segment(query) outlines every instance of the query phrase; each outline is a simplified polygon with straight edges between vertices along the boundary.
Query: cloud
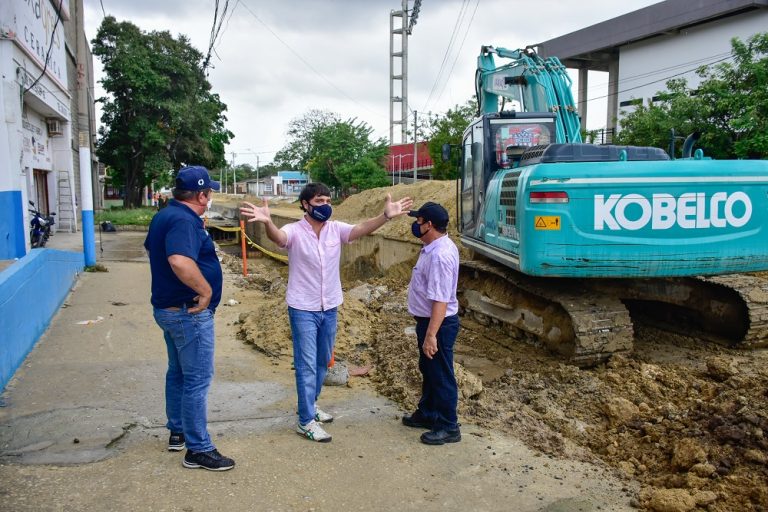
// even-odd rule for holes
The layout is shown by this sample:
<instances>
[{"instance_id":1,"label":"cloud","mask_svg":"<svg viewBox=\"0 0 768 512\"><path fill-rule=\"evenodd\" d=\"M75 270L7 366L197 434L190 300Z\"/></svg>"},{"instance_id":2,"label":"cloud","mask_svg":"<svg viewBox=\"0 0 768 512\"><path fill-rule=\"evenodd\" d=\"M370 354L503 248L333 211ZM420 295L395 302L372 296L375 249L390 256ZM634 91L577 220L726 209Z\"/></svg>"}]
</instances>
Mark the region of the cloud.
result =
<instances>
[{"instance_id":1,"label":"cloud","mask_svg":"<svg viewBox=\"0 0 768 512\"><path fill-rule=\"evenodd\" d=\"M390 11L401 9L402 0L296 0L260 3L255 0L229 0L234 9L224 25L208 73L213 89L228 106L228 127L236 136L228 151L276 151L283 146L288 122L314 107L335 112L344 118L355 117L375 127L377 137L389 135L389 33ZM576 6L553 0L539 0L533 8L522 8L520 3L507 0L482 0L470 24L476 0L423 1L419 19L409 40L409 108L439 113L468 100L474 93L474 71L481 44L517 48L559 36L654 3L650 0L629 0L611 5L599 0L585 0ZM85 0L86 34L92 39L103 16L101 6L119 20L130 21L144 30L168 30L174 35L185 34L199 51L207 52L213 18L213 0ZM273 155L264 153L260 159L263 164ZM255 155L241 157L255 164Z\"/></svg>"}]
</instances>

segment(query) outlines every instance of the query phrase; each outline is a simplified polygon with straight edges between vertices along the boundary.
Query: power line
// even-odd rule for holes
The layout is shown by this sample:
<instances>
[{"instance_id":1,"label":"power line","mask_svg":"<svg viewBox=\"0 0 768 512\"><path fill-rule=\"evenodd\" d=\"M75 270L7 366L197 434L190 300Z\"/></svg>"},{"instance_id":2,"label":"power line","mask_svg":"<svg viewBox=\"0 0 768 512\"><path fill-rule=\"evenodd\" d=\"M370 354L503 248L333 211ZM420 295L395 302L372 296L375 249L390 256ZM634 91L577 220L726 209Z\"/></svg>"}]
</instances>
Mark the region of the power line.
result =
<instances>
[{"instance_id":1,"label":"power line","mask_svg":"<svg viewBox=\"0 0 768 512\"><path fill-rule=\"evenodd\" d=\"M446 78L445 78L443 87L435 102L439 102L446 88L454 69L463 48L466 38L468 34L476 13L479 6L480 0L476 0L476 5L465 31L464 36L457 52L454 60L450 70Z\"/></svg>"},{"instance_id":2,"label":"power line","mask_svg":"<svg viewBox=\"0 0 768 512\"><path fill-rule=\"evenodd\" d=\"M53 27L51 34L51 39L47 50L44 64L43 69L40 75L33 81L31 85L23 89L22 96L32 89L46 73L47 68L53 44L55 37L56 30L60 22L61 18L61 9L63 4L63 0L60 0L58 8L56 11L56 21Z\"/></svg>"},{"instance_id":3,"label":"power line","mask_svg":"<svg viewBox=\"0 0 768 512\"><path fill-rule=\"evenodd\" d=\"M608 96L616 95L641 88L652 84L664 81L695 71L702 66L697 66L697 67L656 80L651 81L646 83L618 91L613 94L608 94L589 99L585 101L593 101L610 97ZM732 58L730 54L728 56L718 59L705 65L708 67Z\"/></svg>"},{"instance_id":4,"label":"power line","mask_svg":"<svg viewBox=\"0 0 768 512\"><path fill-rule=\"evenodd\" d=\"M703 65L709 65L710 59L718 59L731 56L731 51L709 56L658 69L634 75L627 76L622 78L620 82L624 83L645 78L662 73L678 69L695 64L700 65L695 69L697 69ZM602 88L600 87L610 86L618 81L608 81L590 85L588 89Z\"/></svg>"},{"instance_id":5,"label":"power line","mask_svg":"<svg viewBox=\"0 0 768 512\"><path fill-rule=\"evenodd\" d=\"M220 36L222 27L226 18L227 12L229 9L229 0L224 0L224 4L221 10L221 14L219 15L220 0L215 0L214 11L214 15L209 42L209 45L207 53L203 63L203 70L206 70L209 66L211 55L217 40L220 40Z\"/></svg>"},{"instance_id":6,"label":"power line","mask_svg":"<svg viewBox=\"0 0 768 512\"><path fill-rule=\"evenodd\" d=\"M458 32L458 29L465 14L470 0L463 0L452 31L450 38L437 74L434 82L427 98L422 108L423 112L426 109L433 94L436 88L440 78L445 68L445 64L447 63L450 51L455 41L455 37Z\"/></svg>"},{"instance_id":7,"label":"power line","mask_svg":"<svg viewBox=\"0 0 768 512\"><path fill-rule=\"evenodd\" d=\"M362 104L350 96L338 87L325 76L316 69L296 51L282 39L263 21L257 15L245 2L241 1L240 4L271 34L297 58L314 73L339 93L346 98L362 108L380 117L386 117Z\"/></svg>"}]
</instances>

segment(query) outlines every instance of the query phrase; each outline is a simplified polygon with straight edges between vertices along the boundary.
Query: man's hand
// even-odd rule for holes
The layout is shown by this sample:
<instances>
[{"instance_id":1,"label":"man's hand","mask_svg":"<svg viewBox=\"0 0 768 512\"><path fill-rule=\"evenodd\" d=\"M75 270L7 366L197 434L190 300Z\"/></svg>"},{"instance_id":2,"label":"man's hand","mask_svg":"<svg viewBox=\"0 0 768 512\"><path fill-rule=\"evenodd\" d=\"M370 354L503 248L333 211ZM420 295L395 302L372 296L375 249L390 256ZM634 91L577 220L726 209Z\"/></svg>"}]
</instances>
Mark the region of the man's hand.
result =
<instances>
[{"instance_id":1,"label":"man's hand","mask_svg":"<svg viewBox=\"0 0 768 512\"><path fill-rule=\"evenodd\" d=\"M432 359L434 355L438 352L438 348L436 335L427 333L422 347L422 350L424 354L428 359Z\"/></svg>"},{"instance_id":2,"label":"man's hand","mask_svg":"<svg viewBox=\"0 0 768 512\"><path fill-rule=\"evenodd\" d=\"M244 206L240 206L240 213L246 217L248 222L260 222L265 223L270 220L270 213L268 205L268 199L264 197L262 206L258 207L253 204L248 202L244 202Z\"/></svg>"},{"instance_id":3,"label":"man's hand","mask_svg":"<svg viewBox=\"0 0 768 512\"><path fill-rule=\"evenodd\" d=\"M204 310L208 307L212 298L210 294L206 295L200 295L196 296L193 300L198 304L193 307L188 309L189 314L195 314Z\"/></svg>"},{"instance_id":4,"label":"man's hand","mask_svg":"<svg viewBox=\"0 0 768 512\"><path fill-rule=\"evenodd\" d=\"M386 197L384 211L385 216L390 219L409 212L413 202L409 196L392 203L391 194L388 193Z\"/></svg>"}]
</instances>

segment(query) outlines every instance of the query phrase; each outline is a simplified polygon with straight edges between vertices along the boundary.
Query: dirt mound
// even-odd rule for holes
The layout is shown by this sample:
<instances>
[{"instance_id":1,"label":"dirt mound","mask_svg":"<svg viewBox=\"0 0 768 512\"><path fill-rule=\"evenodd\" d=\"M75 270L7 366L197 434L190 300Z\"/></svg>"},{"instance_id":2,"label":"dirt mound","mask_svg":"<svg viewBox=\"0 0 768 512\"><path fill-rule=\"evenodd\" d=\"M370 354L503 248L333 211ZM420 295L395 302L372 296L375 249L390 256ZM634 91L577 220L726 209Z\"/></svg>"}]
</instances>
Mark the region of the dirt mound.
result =
<instances>
[{"instance_id":1,"label":"dirt mound","mask_svg":"<svg viewBox=\"0 0 768 512\"><path fill-rule=\"evenodd\" d=\"M371 189L351 196L335 208L334 216L338 219L354 223L382 214L386 194L390 193L393 201L399 200L404 197L410 197L414 202L413 208L417 209L424 203L428 201L437 202L446 208L450 215L449 232L455 240L458 234L456 226L457 210L455 181L426 181L413 184L402 184L394 186ZM412 239L410 224L415 219L407 217L397 219L386 224L375 233L393 238L408 240Z\"/></svg>"}]
</instances>

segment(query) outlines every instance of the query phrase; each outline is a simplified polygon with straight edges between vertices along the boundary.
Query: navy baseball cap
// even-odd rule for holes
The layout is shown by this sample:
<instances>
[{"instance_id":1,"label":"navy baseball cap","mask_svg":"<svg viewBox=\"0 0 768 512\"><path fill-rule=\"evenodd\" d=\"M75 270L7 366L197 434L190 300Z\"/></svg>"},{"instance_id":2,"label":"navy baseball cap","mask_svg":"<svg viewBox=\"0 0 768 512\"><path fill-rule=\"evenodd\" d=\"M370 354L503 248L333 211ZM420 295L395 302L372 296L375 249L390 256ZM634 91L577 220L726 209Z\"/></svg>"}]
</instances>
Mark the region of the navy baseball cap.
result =
<instances>
[{"instance_id":1,"label":"navy baseball cap","mask_svg":"<svg viewBox=\"0 0 768 512\"><path fill-rule=\"evenodd\" d=\"M189 166L181 169L176 178L175 185L176 189L182 190L197 191L208 189L212 189L216 191L220 190L220 183L212 180L207 169L202 166Z\"/></svg>"},{"instance_id":2,"label":"navy baseball cap","mask_svg":"<svg viewBox=\"0 0 768 512\"><path fill-rule=\"evenodd\" d=\"M408 215L412 217L419 217L423 218L425 222L430 221L436 228L443 228L447 227L449 220L449 215L446 209L438 203L431 202L427 202L417 210L410 210Z\"/></svg>"}]
</instances>

